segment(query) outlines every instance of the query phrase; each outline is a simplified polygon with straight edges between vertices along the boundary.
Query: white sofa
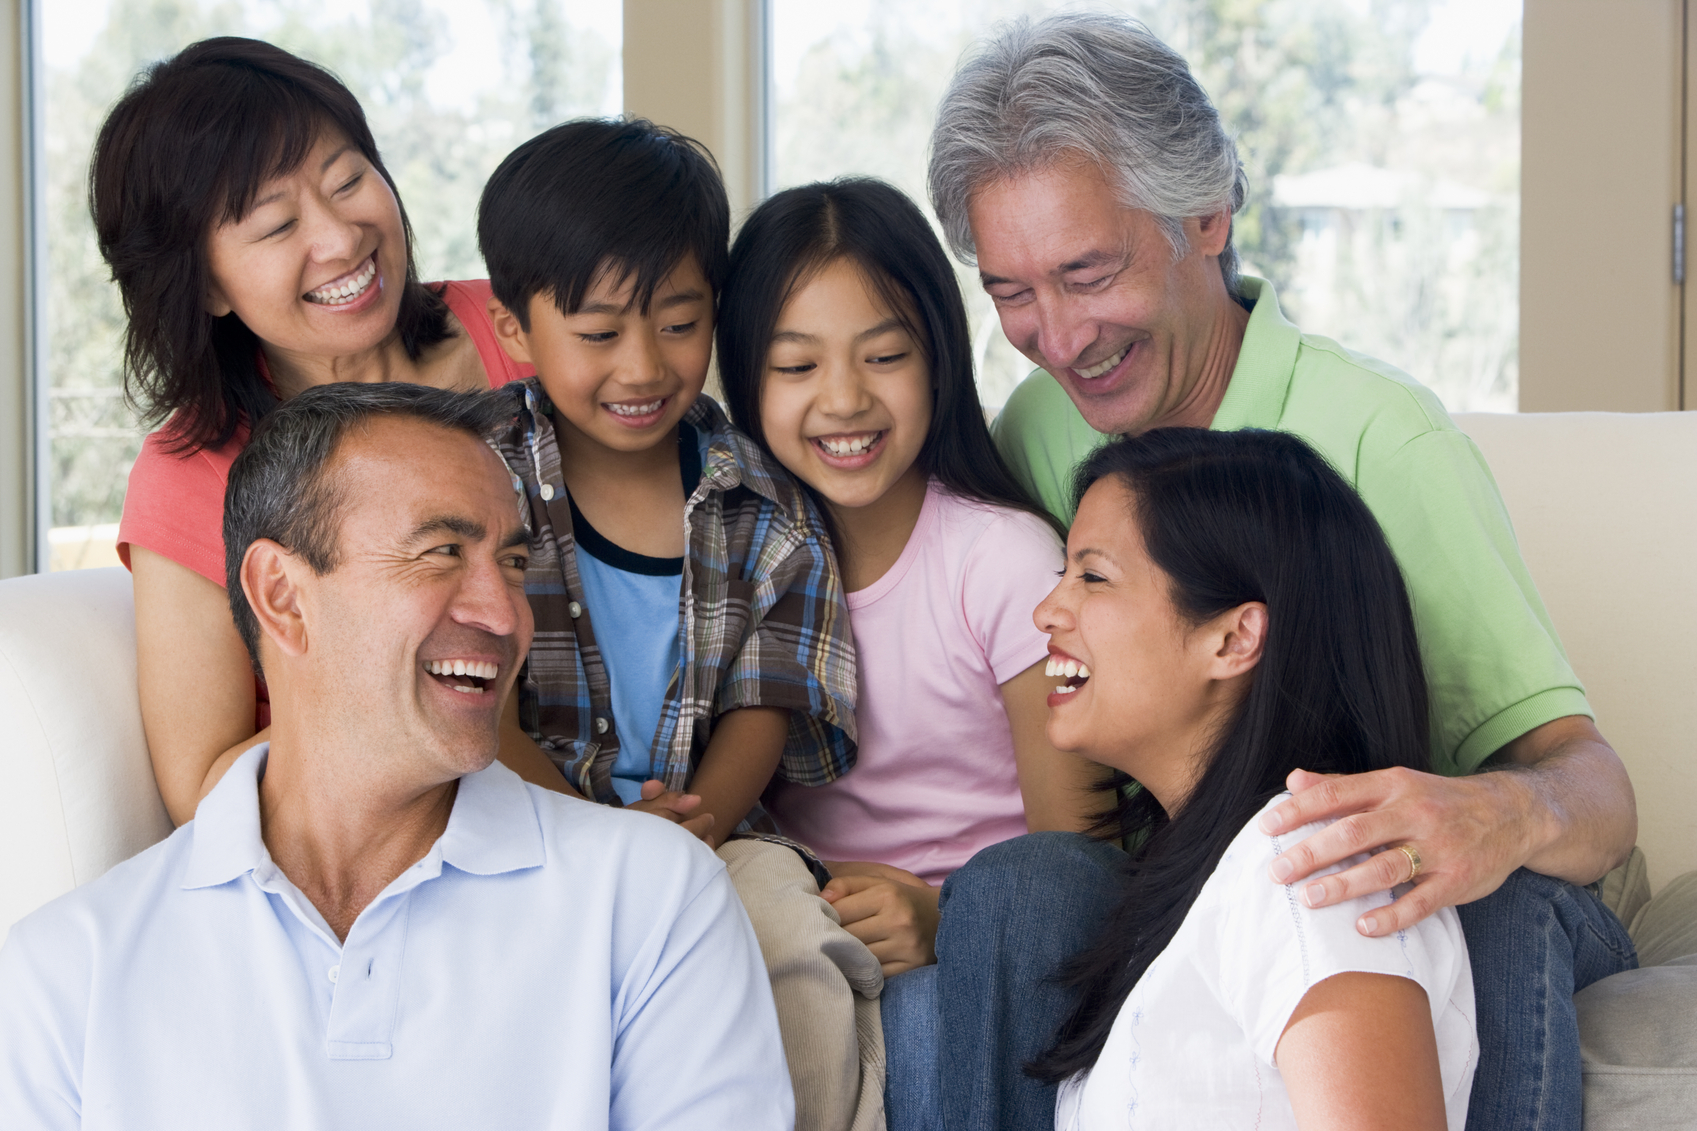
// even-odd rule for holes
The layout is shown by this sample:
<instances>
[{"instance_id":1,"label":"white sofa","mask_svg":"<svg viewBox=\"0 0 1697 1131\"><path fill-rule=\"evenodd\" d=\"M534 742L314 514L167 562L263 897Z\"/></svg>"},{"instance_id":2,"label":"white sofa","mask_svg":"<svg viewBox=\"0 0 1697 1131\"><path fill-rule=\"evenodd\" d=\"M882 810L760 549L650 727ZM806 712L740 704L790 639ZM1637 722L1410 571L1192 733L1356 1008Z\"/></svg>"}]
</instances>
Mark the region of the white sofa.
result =
<instances>
[{"instance_id":1,"label":"white sofa","mask_svg":"<svg viewBox=\"0 0 1697 1131\"><path fill-rule=\"evenodd\" d=\"M1689 1126L1697 1105L1697 874L1697 851L1697 598L1697 414L1462 415L1457 422L1476 439L1494 470L1531 570L1606 733L1624 759L1637 789L1642 855L1608 879L1605 893L1656 967L1606 979L1580 997L1586 1049L1587 1122L1593 1127ZM119 568L0 581L0 856L8 865L0 879L0 931L36 907L167 835L171 827L152 779L135 689L133 608L128 575Z\"/></svg>"}]
</instances>

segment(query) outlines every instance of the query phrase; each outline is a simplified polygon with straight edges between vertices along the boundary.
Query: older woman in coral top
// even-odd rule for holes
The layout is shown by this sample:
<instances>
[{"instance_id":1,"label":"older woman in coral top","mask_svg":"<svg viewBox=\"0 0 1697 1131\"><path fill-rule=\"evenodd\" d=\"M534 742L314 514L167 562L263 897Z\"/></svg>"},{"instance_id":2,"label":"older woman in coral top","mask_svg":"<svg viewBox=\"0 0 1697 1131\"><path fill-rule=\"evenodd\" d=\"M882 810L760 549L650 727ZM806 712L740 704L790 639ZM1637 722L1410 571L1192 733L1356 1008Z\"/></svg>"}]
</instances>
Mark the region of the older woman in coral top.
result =
<instances>
[{"instance_id":1,"label":"older woman in coral top","mask_svg":"<svg viewBox=\"0 0 1697 1131\"><path fill-rule=\"evenodd\" d=\"M492 387L528 374L498 347L487 319L487 282L420 284L415 275L407 220L358 102L330 72L261 41L221 37L197 43L152 69L114 108L97 138L91 177L91 202L100 249L110 265L128 314L125 367L127 390L158 430L149 436L130 476L117 550L134 574L141 709L158 785L173 820L183 824L235 757L268 734L269 712L264 685L255 677L227 607L222 515L226 477L253 424L277 404L314 385L346 381L401 381L462 390ZM520 743L517 768L527 777L563 789L563 779L534 747Z\"/></svg>"}]
</instances>

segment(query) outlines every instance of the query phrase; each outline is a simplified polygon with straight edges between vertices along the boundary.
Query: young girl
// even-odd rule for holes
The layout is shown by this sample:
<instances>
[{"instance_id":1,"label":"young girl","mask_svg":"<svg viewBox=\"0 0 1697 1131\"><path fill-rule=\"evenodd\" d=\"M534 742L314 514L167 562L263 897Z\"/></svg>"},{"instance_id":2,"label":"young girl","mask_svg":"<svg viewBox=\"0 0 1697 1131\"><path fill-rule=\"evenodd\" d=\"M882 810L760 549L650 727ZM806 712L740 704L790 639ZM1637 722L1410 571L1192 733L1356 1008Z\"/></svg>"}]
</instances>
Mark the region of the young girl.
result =
<instances>
[{"instance_id":1,"label":"young girl","mask_svg":"<svg viewBox=\"0 0 1697 1131\"><path fill-rule=\"evenodd\" d=\"M1055 681L1044 674L1047 644L1030 617L1063 563L1057 531L1014 482L995 451L976 393L964 307L950 263L920 210L898 190L872 179L848 179L790 189L767 200L742 226L720 308L719 364L732 419L813 492L833 529L859 660L859 756L854 770L826 786L775 786L767 807L782 830L824 855L835 878L824 891L850 932L867 944L888 976L933 963L940 883L979 849L1032 830L1084 830L1104 799L1091 788L1099 773L1081 759L1057 753L1044 736L1045 700Z\"/></svg>"}]
</instances>

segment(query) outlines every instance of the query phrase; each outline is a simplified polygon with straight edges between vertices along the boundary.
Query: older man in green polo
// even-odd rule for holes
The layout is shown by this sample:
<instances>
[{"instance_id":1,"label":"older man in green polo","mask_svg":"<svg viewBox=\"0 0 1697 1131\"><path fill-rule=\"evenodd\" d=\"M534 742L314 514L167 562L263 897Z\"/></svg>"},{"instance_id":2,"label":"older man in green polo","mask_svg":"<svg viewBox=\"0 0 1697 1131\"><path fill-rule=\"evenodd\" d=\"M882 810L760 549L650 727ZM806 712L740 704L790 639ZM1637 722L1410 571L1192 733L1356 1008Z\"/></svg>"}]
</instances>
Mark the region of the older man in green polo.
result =
<instances>
[{"instance_id":1,"label":"older man in green polo","mask_svg":"<svg viewBox=\"0 0 1697 1131\"><path fill-rule=\"evenodd\" d=\"M1521 557L1507 514L1482 456L1429 391L1399 370L1293 326L1265 281L1239 277L1230 235L1246 182L1233 145L1184 61L1138 24L1106 16L1065 15L1005 29L962 65L939 109L929 176L934 206L957 253L975 262L1009 340L1040 368L1013 393L995 428L999 447L1016 474L1055 515L1070 520L1072 469L1108 437L1162 427L1281 429L1303 436L1353 483L1378 518L1407 578L1432 694L1434 775L1387 772L1333 779L1297 772L1272 833L1324 818L1343 818L1280 858L1267 882L1289 883L1315 906L1416 881L1399 899L1359 923L1364 934L1390 934L1448 904L1462 906L1479 989L1481 1057L1469 1127L1579 1127L1579 1059L1571 997L1576 988L1632 962L1630 942L1611 915L1583 888L1623 861L1636 839L1635 803L1625 770L1601 734ZM1376 853L1357 866L1306 884L1309 874L1363 852Z\"/></svg>"}]
</instances>

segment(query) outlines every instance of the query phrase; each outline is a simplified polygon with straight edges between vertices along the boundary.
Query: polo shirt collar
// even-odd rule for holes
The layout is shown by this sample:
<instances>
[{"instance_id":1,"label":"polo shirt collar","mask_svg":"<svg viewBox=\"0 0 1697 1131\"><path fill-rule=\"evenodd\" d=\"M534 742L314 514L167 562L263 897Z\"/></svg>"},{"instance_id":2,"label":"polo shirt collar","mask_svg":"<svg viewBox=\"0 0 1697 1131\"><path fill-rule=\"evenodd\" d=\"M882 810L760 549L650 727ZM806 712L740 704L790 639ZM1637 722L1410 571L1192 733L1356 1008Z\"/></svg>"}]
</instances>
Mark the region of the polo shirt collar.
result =
<instances>
[{"instance_id":1,"label":"polo shirt collar","mask_svg":"<svg viewBox=\"0 0 1697 1131\"><path fill-rule=\"evenodd\" d=\"M1230 382L1210 427L1216 430L1232 430L1250 427L1273 427L1279 419L1288 393L1302 332L1282 315L1273 286L1265 280L1246 276L1241 279L1241 294L1254 303Z\"/></svg>"},{"instance_id":2,"label":"polo shirt collar","mask_svg":"<svg viewBox=\"0 0 1697 1131\"><path fill-rule=\"evenodd\" d=\"M418 881L439 875L442 863L476 875L492 875L544 865L546 856L539 818L523 781L499 762L461 778L446 830L421 863ZM262 742L242 754L198 807L193 823L193 847L182 887L189 889L217 886L253 871L267 876L274 866L261 834L257 791L268 758L269 742Z\"/></svg>"},{"instance_id":3,"label":"polo shirt collar","mask_svg":"<svg viewBox=\"0 0 1697 1131\"><path fill-rule=\"evenodd\" d=\"M257 788L268 758L269 741L256 744L239 756L208 795L198 804L192 824L193 847L182 888L193 889L219 885L271 863L261 835Z\"/></svg>"}]
</instances>

